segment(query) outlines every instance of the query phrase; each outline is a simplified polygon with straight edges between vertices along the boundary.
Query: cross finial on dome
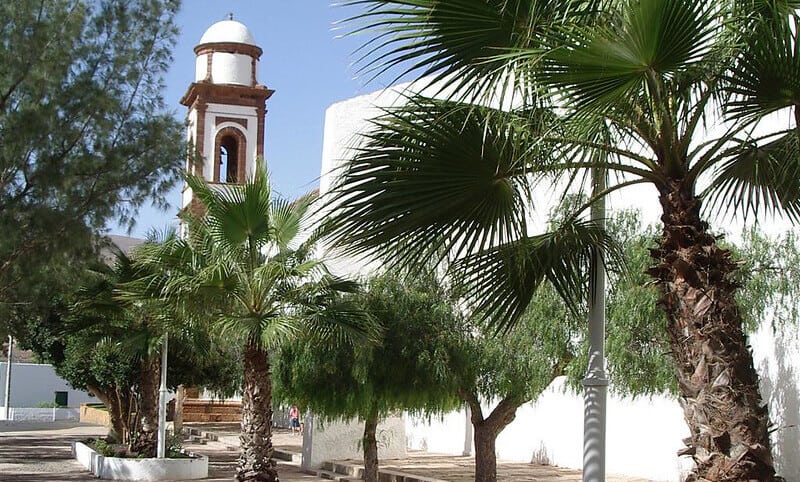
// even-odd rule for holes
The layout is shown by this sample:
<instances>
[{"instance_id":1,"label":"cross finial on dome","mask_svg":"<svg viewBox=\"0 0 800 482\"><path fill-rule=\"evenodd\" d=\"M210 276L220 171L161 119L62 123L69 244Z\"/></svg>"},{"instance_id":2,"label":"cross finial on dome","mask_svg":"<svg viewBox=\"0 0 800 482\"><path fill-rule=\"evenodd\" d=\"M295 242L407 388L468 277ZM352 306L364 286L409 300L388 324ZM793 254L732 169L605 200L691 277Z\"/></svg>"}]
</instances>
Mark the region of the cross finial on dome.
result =
<instances>
[{"instance_id":1,"label":"cross finial on dome","mask_svg":"<svg viewBox=\"0 0 800 482\"><path fill-rule=\"evenodd\" d=\"M229 12L228 15L228 20L233 20L234 18L234 16L232 12Z\"/></svg>"}]
</instances>

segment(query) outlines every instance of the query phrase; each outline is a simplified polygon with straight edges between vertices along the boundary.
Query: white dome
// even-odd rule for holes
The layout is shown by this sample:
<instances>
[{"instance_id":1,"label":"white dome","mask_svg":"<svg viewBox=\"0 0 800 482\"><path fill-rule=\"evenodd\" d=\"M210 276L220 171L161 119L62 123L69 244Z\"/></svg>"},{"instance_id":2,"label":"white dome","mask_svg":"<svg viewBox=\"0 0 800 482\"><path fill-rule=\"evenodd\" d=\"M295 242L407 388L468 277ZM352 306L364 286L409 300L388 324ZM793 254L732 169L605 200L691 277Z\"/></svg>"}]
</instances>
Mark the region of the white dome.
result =
<instances>
[{"instance_id":1,"label":"white dome","mask_svg":"<svg viewBox=\"0 0 800 482\"><path fill-rule=\"evenodd\" d=\"M243 24L234 20L224 20L214 24L205 31L200 40L199 44L214 43L236 43L252 45L256 45L254 37L248 28Z\"/></svg>"}]
</instances>

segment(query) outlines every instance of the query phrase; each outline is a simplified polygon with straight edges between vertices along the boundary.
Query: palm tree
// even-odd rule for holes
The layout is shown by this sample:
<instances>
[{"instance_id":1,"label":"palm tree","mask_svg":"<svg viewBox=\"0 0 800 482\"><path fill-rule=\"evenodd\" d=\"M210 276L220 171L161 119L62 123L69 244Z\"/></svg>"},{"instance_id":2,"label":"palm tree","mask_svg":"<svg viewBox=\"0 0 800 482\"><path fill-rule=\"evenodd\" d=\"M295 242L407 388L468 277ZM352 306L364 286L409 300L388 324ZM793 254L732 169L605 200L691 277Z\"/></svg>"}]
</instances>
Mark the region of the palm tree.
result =
<instances>
[{"instance_id":1,"label":"palm tree","mask_svg":"<svg viewBox=\"0 0 800 482\"><path fill-rule=\"evenodd\" d=\"M587 203L637 183L656 186L664 228L649 273L660 288L682 404L691 435L682 454L692 456L696 464L687 481L775 480L775 470L770 448L768 412L758 390L758 379L735 300L737 263L709 229L708 212L746 216L783 212L793 220L800 218L800 53L797 2L742 0L352 0L366 11L354 19L358 32L375 34L364 55L366 71L416 72L448 87L435 96L442 100L410 96L405 106L388 110L365 135L363 145L343 169L333 197L341 215L333 227L338 241L353 251L376 251L397 262L411 264L437 250L450 251L477 308L507 324L519 318L537 285L525 250L535 191L582 188L588 168L609 172L611 184ZM782 112L789 112L788 120L774 120Z\"/></svg>"},{"instance_id":2,"label":"palm tree","mask_svg":"<svg viewBox=\"0 0 800 482\"><path fill-rule=\"evenodd\" d=\"M278 481L271 440L272 402L269 351L299 333L311 333L329 341L353 340L365 337L368 321L335 294L355 290L357 285L330 275L320 260L314 259L313 250L317 235L308 231L308 216L315 194L310 194L292 202L273 196L265 169L259 165L252 179L242 185L212 186L199 177L189 177L187 181L198 203L193 212L186 212L188 237L174 237L144 256L152 266L161 266L161 275L151 280L152 286L157 286L163 296L187 309L206 312L219 335L230 341L235 340L243 347L243 367L241 447L236 476L237 481Z\"/></svg>"},{"instance_id":3,"label":"palm tree","mask_svg":"<svg viewBox=\"0 0 800 482\"><path fill-rule=\"evenodd\" d=\"M118 436L129 445L130 450L148 457L155 457L156 453L158 422L158 406L161 340L166 327L163 306L159 307L140 301L131 302L120 299L116 292L121 286L133 283L143 275L135 267L130 257L118 249L112 249L114 263L108 267L104 265L95 270L94 280L79 289L76 295L77 299L72 310L74 316L80 316L83 323L92 322L97 329L93 330L94 336L89 338L91 342L99 344L113 344L119 353L138 364L139 374L136 384L136 421L129 427L129 420L123 420L129 412L125 407L116 407L113 403L108 407ZM88 336L90 332L86 330L81 336Z\"/></svg>"}]
</instances>

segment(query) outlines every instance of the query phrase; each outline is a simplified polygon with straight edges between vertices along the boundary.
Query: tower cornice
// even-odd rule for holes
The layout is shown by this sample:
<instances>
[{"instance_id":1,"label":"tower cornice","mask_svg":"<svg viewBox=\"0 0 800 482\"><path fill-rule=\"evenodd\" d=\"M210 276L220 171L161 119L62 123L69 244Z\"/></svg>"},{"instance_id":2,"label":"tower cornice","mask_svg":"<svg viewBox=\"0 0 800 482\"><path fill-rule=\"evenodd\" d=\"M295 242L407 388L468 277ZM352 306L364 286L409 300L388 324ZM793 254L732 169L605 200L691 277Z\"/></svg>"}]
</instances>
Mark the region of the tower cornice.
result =
<instances>
[{"instance_id":1,"label":"tower cornice","mask_svg":"<svg viewBox=\"0 0 800 482\"><path fill-rule=\"evenodd\" d=\"M262 85L248 86L225 84L215 84L208 82L195 82L190 85L188 89L179 102L185 106L191 108L196 102L205 103L211 102L234 105L258 107L263 108L265 103L272 95L274 91Z\"/></svg>"},{"instance_id":2,"label":"tower cornice","mask_svg":"<svg viewBox=\"0 0 800 482\"><path fill-rule=\"evenodd\" d=\"M197 45L194 49L194 54L199 55L221 52L227 53L247 55L254 58L259 59L263 53L262 49L256 45L252 45L235 42L211 42Z\"/></svg>"}]
</instances>

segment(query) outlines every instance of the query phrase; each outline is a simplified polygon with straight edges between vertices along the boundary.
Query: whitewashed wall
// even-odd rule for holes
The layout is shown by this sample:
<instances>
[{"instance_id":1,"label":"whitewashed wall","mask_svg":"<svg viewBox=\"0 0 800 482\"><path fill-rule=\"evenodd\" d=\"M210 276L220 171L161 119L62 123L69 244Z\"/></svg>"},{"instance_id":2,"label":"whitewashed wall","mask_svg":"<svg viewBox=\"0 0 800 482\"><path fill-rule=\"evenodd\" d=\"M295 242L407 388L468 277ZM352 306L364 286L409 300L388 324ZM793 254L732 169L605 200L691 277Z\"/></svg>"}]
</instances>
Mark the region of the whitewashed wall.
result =
<instances>
[{"instance_id":1,"label":"whitewashed wall","mask_svg":"<svg viewBox=\"0 0 800 482\"><path fill-rule=\"evenodd\" d=\"M677 401L667 397L640 398L636 399L609 397L607 444L607 469L609 473L638 476L660 481L678 481L691 462L676 455L688 433ZM563 382L557 380L537 402L521 407L515 420L498 438L497 451L501 459L520 461L546 461L565 467L580 468L582 463L583 400L580 394L565 393L562 389ZM800 431L798 427L800 407L800 343L797 330L785 329L777 336L766 323L751 339L757 368L761 376L763 398L769 402L771 415L777 429L773 435L778 470L787 480L800 481ZM402 101L397 90L387 90L349 99L330 106L326 111L320 189L323 194L330 189L336 168L357 143L356 134L369 127L369 119L380 113L380 109ZM463 412L455 412L430 423L422 419L408 418L406 428L409 447L459 455L463 453L466 418ZM656 190L648 184L625 189L608 200L609 209L635 208L641 210L644 224L657 223L659 216ZM332 265L342 274L374 268L362 261L340 259ZM727 232L735 241L743 225L741 220L727 219L712 227L718 232ZM773 236L791 229L787 223L764 220L762 229ZM551 189L549 194L538 193L535 205L539 205L559 190ZM537 220L542 221L547 211L542 209Z\"/></svg>"},{"instance_id":2,"label":"whitewashed wall","mask_svg":"<svg viewBox=\"0 0 800 482\"><path fill-rule=\"evenodd\" d=\"M304 423L302 467L306 469L312 469L319 468L324 461L354 459L359 460L363 459L363 447L362 443L364 427L364 423L357 420L324 421L311 414L307 414ZM404 421L402 417L388 417L379 423L376 432L379 460L403 458L406 456L406 438L404 428Z\"/></svg>"},{"instance_id":3,"label":"whitewashed wall","mask_svg":"<svg viewBox=\"0 0 800 482\"><path fill-rule=\"evenodd\" d=\"M42 402L55 402L55 391L68 391L68 406L77 407L82 403L99 403L98 399L85 392L72 389L65 380L56 375L54 368L50 365L42 364L12 363L11 378L11 389L10 406L18 408L32 408ZM0 404L5 400L6 372L6 362L0 362Z\"/></svg>"},{"instance_id":4,"label":"whitewashed wall","mask_svg":"<svg viewBox=\"0 0 800 482\"><path fill-rule=\"evenodd\" d=\"M9 410L9 418L3 421L5 426L13 425L17 422L48 422L63 421L67 420L76 421L80 419L80 408L19 408L11 407ZM4 407L0 406L0 417L3 417L5 413Z\"/></svg>"}]
</instances>

